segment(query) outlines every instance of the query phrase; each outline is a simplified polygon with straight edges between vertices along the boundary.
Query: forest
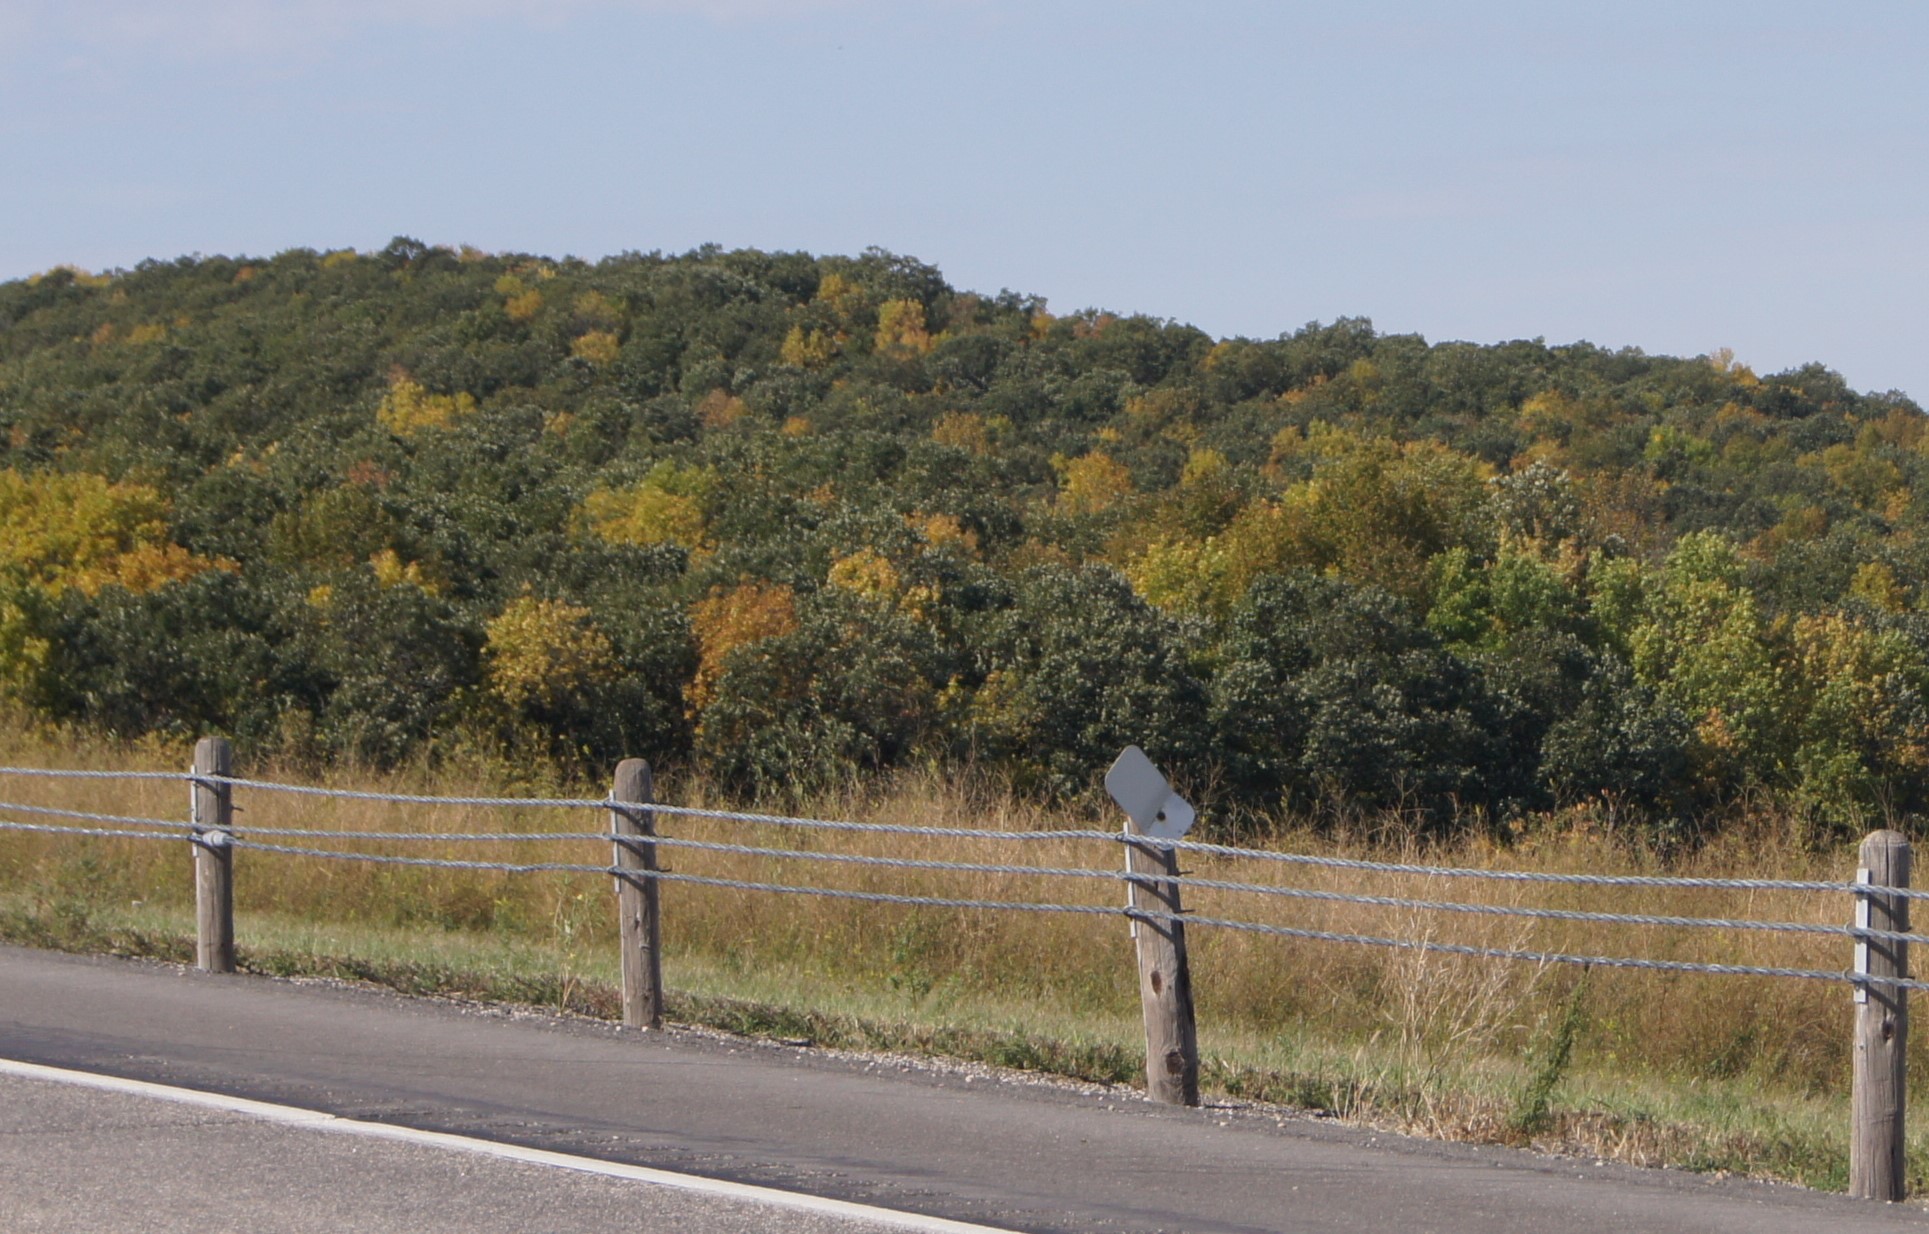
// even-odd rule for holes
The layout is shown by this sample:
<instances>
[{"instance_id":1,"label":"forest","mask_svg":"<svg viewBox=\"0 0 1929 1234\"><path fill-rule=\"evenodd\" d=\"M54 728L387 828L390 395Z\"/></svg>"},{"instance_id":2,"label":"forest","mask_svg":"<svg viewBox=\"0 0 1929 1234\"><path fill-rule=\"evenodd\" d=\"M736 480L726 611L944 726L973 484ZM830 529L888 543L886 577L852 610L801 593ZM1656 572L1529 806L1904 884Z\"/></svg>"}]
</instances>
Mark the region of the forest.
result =
<instances>
[{"instance_id":1,"label":"forest","mask_svg":"<svg viewBox=\"0 0 1929 1234\"><path fill-rule=\"evenodd\" d=\"M1392 811L1434 835L1503 828L1541 811L1585 808L1661 836L1686 837L1765 807L1828 835L1900 818L1929 804L1929 446L1922 409L1904 395L1858 393L1822 364L1760 376L1725 352L1682 359L1590 345L1432 343L1346 318L1263 339L1216 339L1183 323L955 290L933 266L875 249L854 257L706 249L579 261L396 241L381 250L156 260L98 275L67 267L0 286L0 694L20 720L130 738L221 733L278 758L385 766L484 748L587 772L630 754L690 772L745 800L784 800L902 767L981 775L1042 801L1087 795L1120 747L1138 742L1230 827L1291 811L1329 820Z\"/></svg>"}]
</instances>

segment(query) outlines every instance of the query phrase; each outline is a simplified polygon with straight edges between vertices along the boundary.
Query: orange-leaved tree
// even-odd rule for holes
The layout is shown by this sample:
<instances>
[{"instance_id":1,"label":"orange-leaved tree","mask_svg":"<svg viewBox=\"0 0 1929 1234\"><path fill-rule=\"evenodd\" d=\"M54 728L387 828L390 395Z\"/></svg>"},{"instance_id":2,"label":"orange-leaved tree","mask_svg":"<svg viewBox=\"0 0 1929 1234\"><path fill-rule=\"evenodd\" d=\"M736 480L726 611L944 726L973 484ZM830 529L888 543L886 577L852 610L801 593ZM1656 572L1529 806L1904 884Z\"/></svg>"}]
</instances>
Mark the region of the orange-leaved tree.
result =
<instances>
[{"instance_id":1,"label":"orange-leaved tree","mask_svg":"<svg viewBox=\"0 0 1929 1234\"><path fill-rule=\"evenodd\" d=\"M715 697L717 683L724 674L729 656L738 649L793 632L798 628L795 593L786 585L748 580L733 587L716 589L691 607L691 622L699 653L696 673L685 693L693 715L700 713Z\"/></svg>"}]
</instances>

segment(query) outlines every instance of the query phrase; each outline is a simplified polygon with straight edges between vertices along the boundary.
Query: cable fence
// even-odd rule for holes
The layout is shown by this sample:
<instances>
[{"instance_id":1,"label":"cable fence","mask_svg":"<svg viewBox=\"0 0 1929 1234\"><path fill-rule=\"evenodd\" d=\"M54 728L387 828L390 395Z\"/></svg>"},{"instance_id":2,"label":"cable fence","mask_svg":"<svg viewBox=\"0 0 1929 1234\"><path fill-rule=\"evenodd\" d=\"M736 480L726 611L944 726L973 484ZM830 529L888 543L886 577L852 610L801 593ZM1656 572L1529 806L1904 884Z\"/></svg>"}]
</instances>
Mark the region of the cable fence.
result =
<instances>
[{"instance_id":1,"label":"cable fence","mask_svg":"<svg viewBox=\"0 0 1929 1234\"><path fill-rule=\"evenodd\" d=\"M1197 1104L1197 1057L1185 931L1540 966L1831 983L1850 987L1856 1013L1855 1161L1869 1161L1899 1141L1907 992L1929 987L1910 973L1907 947L1929 941L1909 927L1909 904L1929 893L1909 887L1909 846L1894 832L1875 832L1863 844L1855 880L1572 872L1365 859L1083 828L1010 829L811 817L655 802L647 766L628 760L605 798L388 793L234 776L226 742L203 741L191 773L0 767L0 780L143 783L147 796L173 780L190 803L186 818L0 799L0 832L64 840L171 840L188 844L195 870L198 966L234 971L233 857L513 876L608 877L618 897L625 1023L660 1026L663 892L716 893L967 913L1125 919L1135 940L1147 1037L1147 1092L1156 1099ZM1698 910L1639 912L1589 905L1584 897L1640 894ZM353 808L354 819L394 809L405 826L326 826L328 812ZM1435 936L1452 922L1508 925L1512 938ZM1841 967L1803 961L1825 944L1847 944ZM1869 1195L1893 1192L1892 1180L1855 1184ZM1744 940L1780 937L1794 952Z\"/></svg>"},{"instance_id":2,"label":"cable fence","mask_svg":"<svg viewBox=\"0 0 1929 1234\"><path fill-rule=\"evenodd\" d=\"M207 740L189 773L0 767L0 780L94 782L128 782L149 799L170 780L186 791L186 818L18 799L0 800L0 831L57 842L126 840L186 842L194 860L197 966L215 972L234 971L234 857L488 875L609 878L617 897L624 1023L653 1029L663 1022L663 898L717 894L971 914L1125 920L1134 939L1146 1036L1146 1092L1156 1100L1197 1105L1199 1061L1185 932L1526 965L1838 984L1850 988L1855 1010L1852 1187L1859 1194L1898 1196L1900 1184L1879 1167L1900 1142L1908 991L1929 988L1909 971L1908 946L1929 941L1909 927L1909 904L1929 892L1910 888L1908 842L1888 831L1865 840L1854 881L1561 871L1366 859L1082 828L1011 829L812 817L656 802L647 765L626 760L606 798L390 793L234 776L227 742ZM1642 895L1664 910L1687 900L1696 911L1635 911L1586 903L1586 897ZM328 826L328 812L399 812L396 827ZM1848 944L1841 967L1803 961L1828 944ZM1512 929L1512 937L1480 936L1480 923ZM1780 949L1744 939L1786 939Z\"/></svg>"},{"instance_id":3,"label":"cable fence","mask_svg":"<svg viewBox=\"0 0 1929 1234\"><path fill-rule=\"evenodd\" d=\"M667 870L628 870L613 861L509 861L387 853L340 845L609 845L608 830L351 830L230 821L220 829L233 849L309 859L512 874L575 873L772 894L824 897L891 905L1122 917L1289 938L1533 962L1727 975L1740 974L1919 989L1929 982L1855 971L1482 946L1295 925L1226 915L1058 900L927 895ZM87 780L166 780L217 789L382 805L477 810L639 814L792 832L988 842L1001 845L1082 844L1113 853L1135 840L1125 833L1086 828L1017 830L854 821L660 803L619 803L607 798L475 796L372 792L214 774L0 767L0 776ZM1929 943L1929 935L1857 924L1715 916L1635 913L1392 895L1178 873L1154 881L1188 892L1424 913L1613 926L1809 935L1894 944ZM1155 843L1175 853L1227 862L1402 878L1473 880L1533 886L1752 893L1787 892L1866 897L1868 884L1813 880L1598 874L1433 865L1297 853L1180 839ZM870 854L655 834L646 841L652 849L817 866L1127 887L1147 880L1122 868L971 861ZM117 839L188 839L213 828L196 821L78 810L0 800L0 831ZM26 821L18 814L104 824L91 827ZM1923 899L1929 890L1881 888L1884 897ZM288 841L327 841L326 847Z\"/></svg>"}]
</instances>

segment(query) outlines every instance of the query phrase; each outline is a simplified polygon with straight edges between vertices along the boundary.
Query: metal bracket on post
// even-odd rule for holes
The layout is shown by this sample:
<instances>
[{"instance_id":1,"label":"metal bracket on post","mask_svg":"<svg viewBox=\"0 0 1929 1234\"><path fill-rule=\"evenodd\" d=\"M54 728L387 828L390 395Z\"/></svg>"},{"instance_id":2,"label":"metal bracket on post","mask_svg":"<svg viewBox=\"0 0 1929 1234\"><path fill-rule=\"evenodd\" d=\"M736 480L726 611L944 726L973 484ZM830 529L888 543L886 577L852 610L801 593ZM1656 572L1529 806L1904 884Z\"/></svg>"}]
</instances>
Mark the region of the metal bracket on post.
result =
<instances>
[{"instance_id":1,"label":"metal bracket on post","mask_svg":"<svg viewBox=\"0 0 1929 1234\"><path fill-rule=\"evenodd\" d=\"M1869 996L1868 978L1870 971L1870 956L1869 941L1866 933L1857 933L1853 948L1853 971L1856 978L1853 991L1853 1001L1857 1004L1867 1004ZM1872 903L1869 890L1859 890L1855 893L1854 928L1858 931L1868 931L1872 926ZM1857 869L1855 881L1859 888L1873 888L1871 869L1865 867Z\"/></svg>"}]
</instances>

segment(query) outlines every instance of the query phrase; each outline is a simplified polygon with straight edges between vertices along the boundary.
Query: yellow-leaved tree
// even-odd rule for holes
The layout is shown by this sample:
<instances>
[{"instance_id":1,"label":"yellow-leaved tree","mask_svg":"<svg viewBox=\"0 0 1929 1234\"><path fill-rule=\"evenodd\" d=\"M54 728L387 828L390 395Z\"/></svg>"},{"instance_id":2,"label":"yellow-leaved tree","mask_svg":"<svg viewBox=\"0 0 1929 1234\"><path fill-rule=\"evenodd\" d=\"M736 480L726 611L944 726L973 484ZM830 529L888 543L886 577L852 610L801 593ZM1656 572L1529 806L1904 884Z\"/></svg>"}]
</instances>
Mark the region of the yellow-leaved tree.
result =
<instances>
[{"instance_id":1,"label":"yellow-leaved tree","mask_svg":"<svg viewBox=\"0 0 1929 1234\"><path fill-rule=\"evenodd\" d=\"M572 356L599 366L612 364L620 357L621 345L618 336L609 330L591 330L574 339L571 346Z\"/></svg>"},{"instance_id":2,"label":"yellow-leaved tree","mask_svg":"<svg viewBox=\"0 0 1929 1234\"><path fill-rule=\"evenodd\" d=\"M91 595L112 584L142 593L225 564L194 556L168 539L166 499L152 487L84 473L23 472L0 470L0 572L53 595L72 588Z\"/></svg>"},{"instance_id":3,"label":"yellow-leaved tree","mask_svg":"<svg viewBox=\"0 0 1929 1234\"><path fill-rule=\"evenodd\" d=\"M831 586L841 588L875 601L894 602L901 587L900 575L887 556L873 548L862 548L851 554L837 559L829 570L826 581Z\"/></svg>"},{"instance_id":4,"label":"yellow-leaved tree","mask_svg":"<svg viewBox=\"0 0 1929 1234\"><path fill-rule=\"evenodd\" d=\"M1226 548L1215 536L1201 539L1177 538L1155 540L1127 564L1124 571L1137 593L1147 601L1167 611L1184 614L1224 613L1237 598L1226 585L1231 567ZM1241 584L1251 580L1241 577Z\"/></svg>"},{"instance_id":5,"label":"yellow-leaved tree","mask_svg":"<svg viewBox=\"0 0 1929 1234\"><path fill-rule=\"evenodd\" d=\"M86 473L24 472L0 469L0 693L17 696L30 686L47 661L50 645L40 616L47 600L73 589L92 596L110 585L144 593L216 568L232 568L231 563L196 557L168 539L166 500L154 488Z\"/></svg>"},{"instance_id":6,"label":"yellow-leaved tree","mask_svg":"<svg viewBox=\"0 0 1929 1234\"><path fill-rule=\"evenodd\" d=\"M840 326L846 329L852 326L865 307L866 297L863 288L838 273L830 273L821 279L814 299L815 303L825 306L836 318Z\"/></svg>"},{"instance_id":7,"label":"yellow-leaved tree","mask_svg":"<svg viewBox=\"0 0 1929 1234\"><path fill-rule=\"evenodd\" d=\"M377 419L396 436L409 438L426 429L447 429L458 420L476 412L477 404L473 396L465 392L449 395L432 393L399 368L391 374L389 387L377 408Z\"/></svg>"},{"instance_id":8,"label":"yellow-leaved tree","mask_svg":"<svg viewBox=\"0 0 1929 1234\"><path fill-rule=\"evenodd\" d=\"M940 416L931 430L931 437L935 442L982 456L992 454L993 446L986 419L979 414L959 411L949 411Z\"/></svg>"},{"instance_id":9,"label":"yellow-leaved tree","mask_svg":"<svg viewBox=\"0 0 1929 1234\"><path fill-rule=\"evenodd\" d=\"M585 693L613 679L618 667L610 641L591 623L589 609L566 602L523 595L509 602L498 616L487 623L484 653L490 690L513 710L554 712L580 700Z\"/></svg>"},{"instance_id":10,"label":"yellow-leaved tree","mask_svg":"<svg viewBox=\"0 0 1929 1234\"><path fill-rule=\"evenodd\" d=\"M621 320L622 314L621 307L598 291L591 290L578 295L572 303L572 314L578 323L585 326L606 330L613 329Z\"/></svg>"},{"instance_id":11,"label":"yellow-leaved tree","mask_svg":"<svg viewBox=\"0 0 1929 1234\"><path fill-rule=\"evenodd\" d=\"M1052 462L1060 477L1059 509L1069 514L1096 514L1109 509L1134 492L1132 477L1124 465L1103 452L1095 451L1077 458L1055 457Z\"/></svg>"},{"instance_id":12,"label":"yellow-leaved tree","mask_svg":"<svg viewBox=\"0 0 1929 1234\"><path fill-rule=\"evenodd\" d=\"M935 585L906 585L901 573L886 555L874 548L866 547L835 560L827 575L826 582L831 587L850 592L880 606L893 607L914 619L923 620L941 597Z\"/></svg>"},{"instance_id":13,"label":"yellow-leaved tree","mask_svg":"<svg viewBox=\"0 0 1929 1234\"><path fill-rule=\"evenodd\" d=\"M907 359L929 353L936 343L927 329L925 310L922 302L907 299L885 301L878 309L878 323L874 341L876 352L894 358Z\"/></svg>"},{"instance_id":14,"label":"yellow-leaved tree","mask_svg":"<svg viewBox=\"0 0 1929 1234\"><path fill-rule=\"evenodd\" d=\"M1880 561L1871 561L1860 566L1852 577L1849 594L1884 612L1897 613L1905 611L1909 605L1907 592L1889 565Z\"/></svg>"},{"instance_id":15,"label":"yellow-leaved tree","mask_svg":"<svg viewBox=\"0 0 1929 1234\"><path fill-rule=\"evenodd\" d=\"M974 559L979 555L980 543L977 532L967 527L958 516L946 513L910 514L905 516L907 524L933 549L952 549Z\"/></svg>"},{"instance_id":16,"label":"yellow-leaved tree","mask_svg":"<svg viewBox=\"0 0 1929 1234\"><path fill-rule=\"evenodd\" d=\"M841 340L834 331L811 328L798 324L791 327L780 348L780 358L784 364L794 367L815 370L825 367L835 358L841 348Z\"/></svg>"},{"instance_id":17,"label":"yellow-leaved tree","mask_svg":"<svg viewBox=\"0 0 1929 1234\"><path fill-rule=\"evenodd\" d=\"M371 556L368 563L378 585L384 589L400 586L411 586L429 595L440 594L441 584L420 562L404 560L394 548L384 547Z\"/></svg>"},{"instance_id":18,"label":"yellow-leaved tree","mask_svg":"<svg viewBox=\"0 0 1929 1234\"><path fill-rule=\"evenodd\" d=\"M1798 616L1790 632L1793 659L1790 687L1781 700L1796 725L1793 762L1803 798L1840 823L1861 827L1883 817L1901 795L1929 769L1929 735L1923 727L1921 698L1929 680L1929 669L1920 650L1900 631L1878 629L1840 614Z\"/></svg>"},{"instance_id":19,"label":"yellow-leaved tree","mask_svg":"<svg viewBox=\"0 0 1929 1234\"><path fill-rule=\"evenodd\" d=\"M704 507L717 482L713 469L681 466L669 461L658 464L641 483L631 487L593 490L584 500L583 512L591 531L609 542L641 545L675 544L695 554L710 550Z\"/></svg>"}]
</instances>

